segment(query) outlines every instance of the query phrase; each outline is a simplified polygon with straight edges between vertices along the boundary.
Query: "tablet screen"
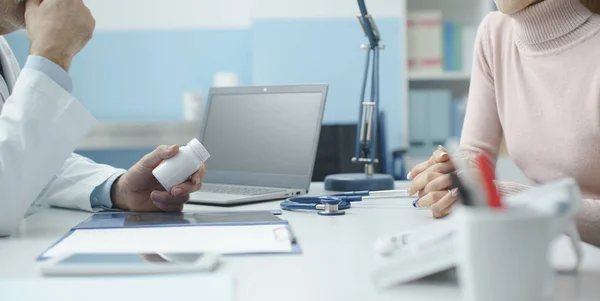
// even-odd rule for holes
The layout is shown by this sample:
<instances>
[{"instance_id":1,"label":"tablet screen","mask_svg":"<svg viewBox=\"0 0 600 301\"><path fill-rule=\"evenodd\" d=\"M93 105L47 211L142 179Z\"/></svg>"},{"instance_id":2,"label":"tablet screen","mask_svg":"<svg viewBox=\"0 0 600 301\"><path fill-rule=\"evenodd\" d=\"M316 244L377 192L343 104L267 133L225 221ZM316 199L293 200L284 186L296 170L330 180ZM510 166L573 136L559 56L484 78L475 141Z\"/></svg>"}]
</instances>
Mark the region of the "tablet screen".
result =
<instances>
[{"instance_id":1,"label":"tablet screen","mask_svg":"<svg viewBox=\"0 0 600 301\"><path fill-rule=\"evenodd\" d=\"M103 265L127 265L164 264L192 264L200 260L204 254L200 253L172 253L168 254L164 253L146 253L142 254L73 254L59 261L56 265L87 265L94 264Z\"/></svg>"}]
</instances>

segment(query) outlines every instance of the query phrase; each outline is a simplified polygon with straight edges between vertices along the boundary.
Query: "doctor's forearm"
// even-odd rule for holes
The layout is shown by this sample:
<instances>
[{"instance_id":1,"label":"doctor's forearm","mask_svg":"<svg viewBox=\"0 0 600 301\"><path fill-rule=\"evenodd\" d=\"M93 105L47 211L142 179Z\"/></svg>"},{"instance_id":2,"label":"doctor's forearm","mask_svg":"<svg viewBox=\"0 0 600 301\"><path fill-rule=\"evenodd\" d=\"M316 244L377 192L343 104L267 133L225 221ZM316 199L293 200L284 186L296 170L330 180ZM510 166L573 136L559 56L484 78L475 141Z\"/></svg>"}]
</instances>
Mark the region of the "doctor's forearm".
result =
<instances>
[{"instance_id":1,"label":"doctor's forearm","mask_svg":"<svg viewBox=\"0 0 600 301\"><path fill-rule=\"evenodd\" d=\"M43 73L31 68L24 68L15 85L11 96L4 105L0 114L0 190L4 196L0 200L0 236L11 235L37 197L60 170L64 162L95 123L95 120L84 107L59 85Z\"/></svg>"},{"instance_id":2,"label":"doctor's forearm","mask_svg":"<svg viewBox=\"0 0 600 301\"><path fill-rule=\"evenodd\" d=\"M110 197L111 180L112 182L126 171L103 164L99 164L88 158L75 154L71 154L68 159L64 162L63 166L53 182L49 184L43 195L38 196L38 199L45 204L57 207L82 210L90 212L112 208Z\"/></svg>"}]
</instances>

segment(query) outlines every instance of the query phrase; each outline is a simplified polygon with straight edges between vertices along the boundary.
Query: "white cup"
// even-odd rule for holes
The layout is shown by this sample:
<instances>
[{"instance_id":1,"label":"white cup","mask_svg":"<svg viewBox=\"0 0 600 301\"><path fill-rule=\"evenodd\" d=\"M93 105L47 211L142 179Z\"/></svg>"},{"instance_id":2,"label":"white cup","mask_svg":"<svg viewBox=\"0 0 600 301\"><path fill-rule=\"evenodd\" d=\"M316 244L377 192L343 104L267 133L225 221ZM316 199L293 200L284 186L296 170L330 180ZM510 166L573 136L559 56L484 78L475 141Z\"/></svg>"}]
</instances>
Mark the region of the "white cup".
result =
<instances>
[{"instance_id":1,"label":"white cup","mask_svg":"<svg viewBox=\"0 0 600 301\"><path fill-rule=\"evenodd\" d=\"M234 87L239 86L240 81L240 77L239 74L231 72L219 72L214 75L213 82L213 86L216 87Z\"/></svg>"},{"instance_id":2,"label":"white cup","mask_svg":"<svg viewBox=\"0 0 600 301\"><path fill-rule=\"evenodd\" d=\"M550 244L552 240L552 217L536 210L528 208L497 209L478 207L460 207L456 212L457 232L456 249L458 257L458 274L464 300L471 301L537 301L544 300L553 275L549 259Z\"/></svg>"},{"instance_id":3,"label":"white cup","mask_svg":"<svg viewBox=\"0 0 600 301\"><path fill-rule=\"evenodd\" d=\"M198 93L193 92L189 91L185 91L183 97L183 117L184 121L193 122L200 122L202 115L202 96Z\"/></svg>"}]
</instances>

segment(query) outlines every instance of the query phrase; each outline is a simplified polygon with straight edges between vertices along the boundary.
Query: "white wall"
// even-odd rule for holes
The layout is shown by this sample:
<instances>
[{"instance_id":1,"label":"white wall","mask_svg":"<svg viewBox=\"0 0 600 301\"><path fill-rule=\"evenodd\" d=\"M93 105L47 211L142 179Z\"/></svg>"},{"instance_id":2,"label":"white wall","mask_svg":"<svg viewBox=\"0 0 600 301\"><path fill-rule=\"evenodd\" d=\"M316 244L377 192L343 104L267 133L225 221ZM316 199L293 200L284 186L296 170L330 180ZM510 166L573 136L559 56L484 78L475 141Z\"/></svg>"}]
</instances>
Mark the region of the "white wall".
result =
<instances>
[{"instance_id":1,"label":"white wall","mask_svg":"<svg viewBox=\"0 0 600 301\"><path fill-rule=\"evenodd\" d=\"M253 18L260 19L268 18L273 19L314 18L344 18L353 17L359 14L359 8L356 0L248 0L254 2ZM404 9L404 2L399 0L366 0L367 7L370 13L375 17L400 17Z\"/></svg>"},{"instance_id":2,"label":"white wall","mask_svg":"<svg viewBox=\"0 0 600 301\"><path fill-rule=\"evenodd\" d=\"M353 0L84 0L96 18L98 30L141 30L201 28L250 28L253 19L344 18L353 17L359 14L357 1ZM367 6L370 13L376 17L400 17L404 9L404 2L399 0L367 0Z\"/></svg>"},{"instance_id":3,"label":"white wall","mask_svg":"<svg viewBox=\"0 0 600 301\"><path fill-rule=\"evenodd\" d=\"M97 20L97 30L136 30L196 28L249 28L251 24L251 10L252 0L84 0Z\"/></svg>"}]
</instances>

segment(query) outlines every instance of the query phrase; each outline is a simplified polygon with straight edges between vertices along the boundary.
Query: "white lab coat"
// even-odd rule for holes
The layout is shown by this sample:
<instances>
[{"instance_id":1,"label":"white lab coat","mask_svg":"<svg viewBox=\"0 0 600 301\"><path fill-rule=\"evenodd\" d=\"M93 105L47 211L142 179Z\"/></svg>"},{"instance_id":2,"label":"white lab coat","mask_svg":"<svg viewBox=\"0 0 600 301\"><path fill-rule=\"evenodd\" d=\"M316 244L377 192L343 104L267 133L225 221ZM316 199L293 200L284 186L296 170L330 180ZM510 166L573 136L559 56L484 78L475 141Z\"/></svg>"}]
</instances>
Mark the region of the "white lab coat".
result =
<instances>
[{"instance_id":1,"label":"white lab coat","mask_svg":"<svg viewBox=\"0 0 600 301\"><path fill-rule=\"evenodd\" d=\"M40 207L49 205L91 211L90 196L93 190L114 174L122 171L109 166L97 164L88 159L72 153L97 121L74 97L44 73L28 68L21 70L6 40L0 36L0 58L4 72L6 85L0 80L0 162L0 237L15 234L21 221Z\"/></svg>"}]
</instances>

